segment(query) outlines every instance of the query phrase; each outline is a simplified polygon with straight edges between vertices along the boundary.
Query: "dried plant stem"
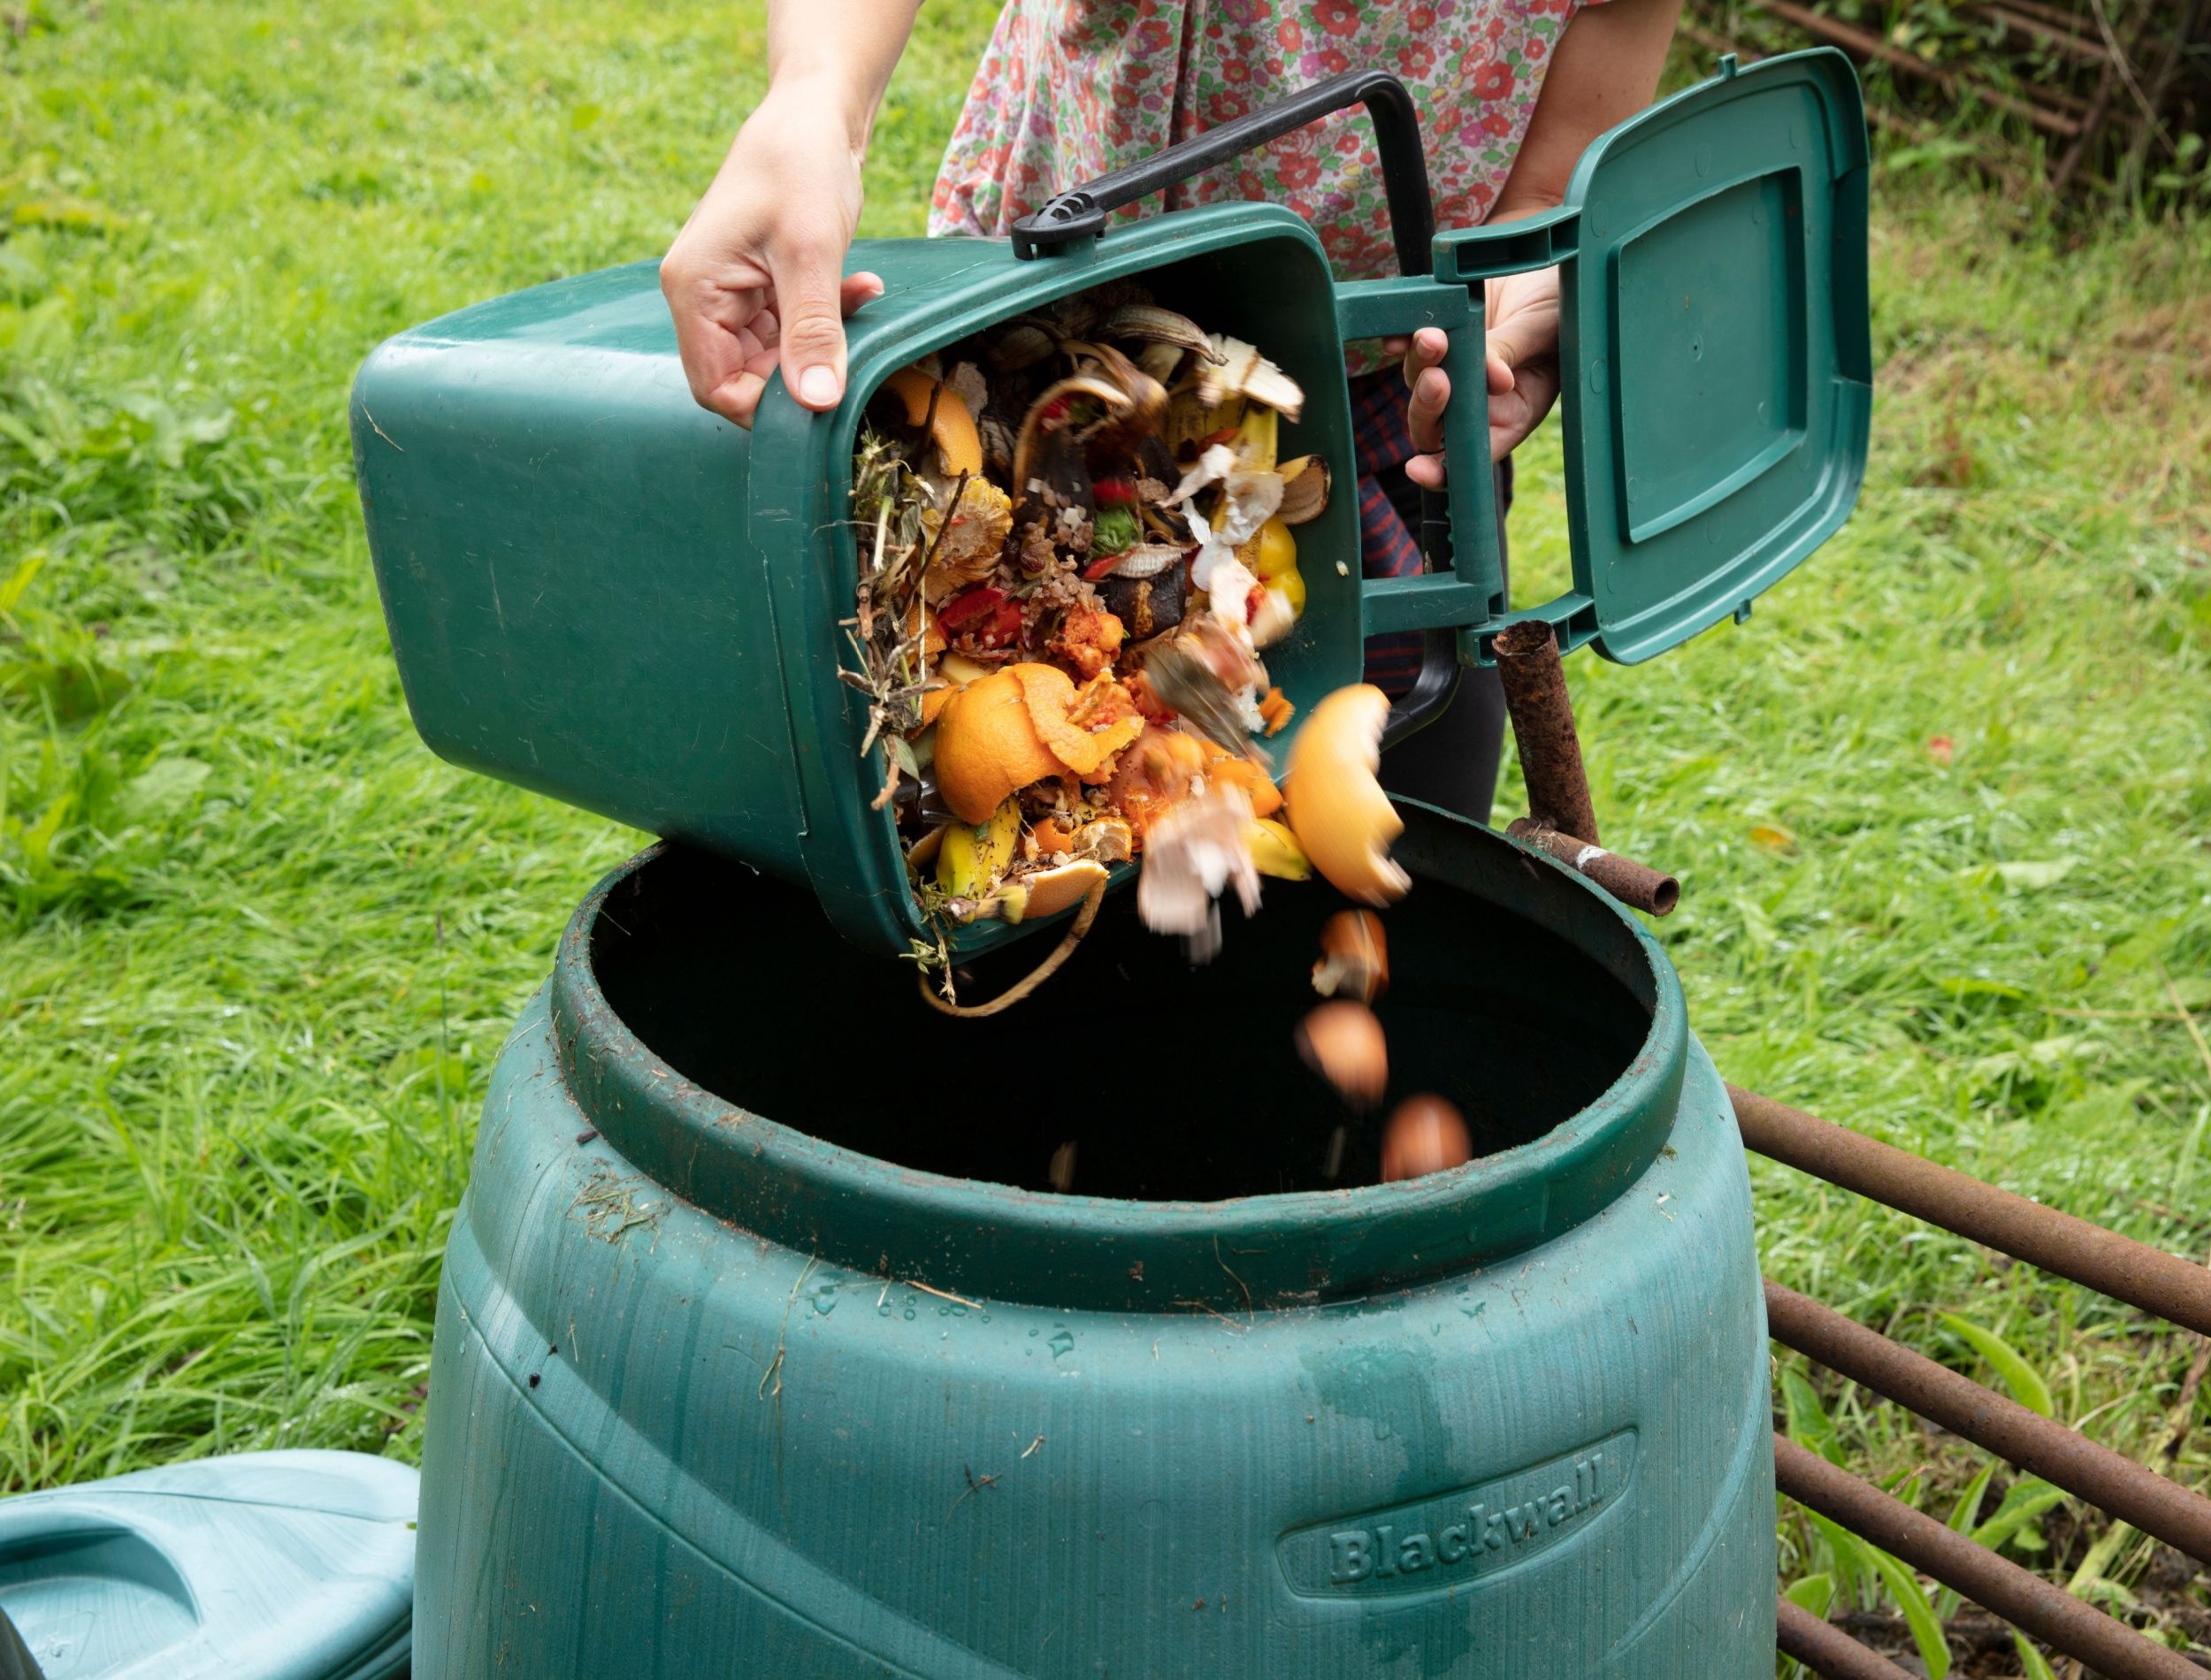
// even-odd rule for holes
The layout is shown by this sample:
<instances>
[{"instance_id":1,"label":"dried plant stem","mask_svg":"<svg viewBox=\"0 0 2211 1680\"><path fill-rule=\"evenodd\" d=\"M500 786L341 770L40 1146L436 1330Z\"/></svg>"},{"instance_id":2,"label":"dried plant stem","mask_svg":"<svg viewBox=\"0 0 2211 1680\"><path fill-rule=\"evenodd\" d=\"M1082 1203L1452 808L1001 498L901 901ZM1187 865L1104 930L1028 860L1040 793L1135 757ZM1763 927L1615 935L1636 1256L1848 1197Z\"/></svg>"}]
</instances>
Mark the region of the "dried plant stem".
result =
<instances>
[{"instance_id":1,"label":"dried plant stem","mask_svg":"<svg viewBox=\"0 0 2211 1680\"><path fill-rule=\"evenodd\" d=\"M1033 971L998 997L979 1005L963 1006L938 997L930 988L925 970L919 977L921 995L927 1004L937 1012L961 1019L977 1019L997 1014L1025 999L1061 967L1092 926L1100 907L1107 882L1101 878L1093 884L1060 945Z\"/></svg>"}]
</instances>

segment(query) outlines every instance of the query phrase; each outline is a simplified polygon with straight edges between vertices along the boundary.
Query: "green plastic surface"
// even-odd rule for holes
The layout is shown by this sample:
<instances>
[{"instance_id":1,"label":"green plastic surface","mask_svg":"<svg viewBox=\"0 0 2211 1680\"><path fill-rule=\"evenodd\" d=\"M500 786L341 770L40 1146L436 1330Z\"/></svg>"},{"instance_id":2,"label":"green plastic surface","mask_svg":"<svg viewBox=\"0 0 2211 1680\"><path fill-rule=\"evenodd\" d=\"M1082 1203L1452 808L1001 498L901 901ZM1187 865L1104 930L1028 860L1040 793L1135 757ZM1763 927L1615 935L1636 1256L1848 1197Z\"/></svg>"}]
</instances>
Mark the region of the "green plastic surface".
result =
<instances>
[{"instance_id":1,"label":"green plastic surface","mask_svg":"<svg viewBox=\"0 0 2211 1680\"><path fill-rule=\"evenodd\" d=\"M1374 1126L1354 1126L1343 1188L1320 1165L1341 1111L1287 1052L1318 921L1343 902L1320 886L1278 890L1201 976L1113 905L1039 1014L952 1023L925 1012L899 968L804 934L807 895L671 847L619 869L585 904L493 1073L469 1190L448 1249L426 1420L416 1676L1478 1676L1485 1680L1763 1680L1772 1672L1774 1538L1765 1330L1744 1158L1723 1087L1687 1030L1678 981L1648 935L1595 889L1513 842L1419 806L1404 807L1418 915L1393 919L1392 1089L1442 1091L1496 1153L1447 1175L1373 1185ZM1138 1027L1103 1081L1060 1041L1070 1005ZM1075 1196L1037 1194L1060 1139L1077 1143Z\"/></svg>"},{"instance_id":2,"label":"green plastic surface","mask_svg":"<svg viewBox=\"0 0 2211 1680\"><path fill-rule=\"evenodd\" d=\"M1800 562L1848 519L1863 480L1870 431L1871 367L1866 264L1868 155L1860 88L1848 58L1827 48L1734 67L1623 124L1593 143L1577 168L1561 210L1542 218L1442 234L1436 241L1436 273L1465 280L1557 263L1562 265L1562 416L1575 590L1554 601L1510 616L1553 622L1568 647L1592 641L1605 657L1633 664L1664 652L1725 617L1748 615L1752 600ZM1501 623L1475 633L1485 645Z\"/></svg>"},{"instance_id":3,"label":"green plastic surface","mask_svg":"<svg viewBox=\"0 0 2211 1680\"><path fill-rule=\"evenodd\" d=\"M1226 203L1135 223L1048 261L1018 262L1003 241L862 241L849 261L883 274L887 292L850 322L851 388L837 413L812 416L771 383L749 434L699 410L686 390L654 267L644 263L555 283L467 309L395 338L369 358L352 395L353 438L371 552L410 711L428 743L458 762L812 886L832 924L863 946L902 954L920 933L891 812L871 808L884 777L881 747L861 759L865 705L838 676L859 570L849 508L851 454L864 404L886 376L915 358L1051 300L1121 276L1140 275L1164 302L1263 347L1304 387L1308 404L1281 447L1327 458L1341 492L1297 536L1308 610L1266 663L1303 717L1326 691L1359 678L1364 638L1386 630L1456 629L1462 661L1482 662L1507 611L1480 409L1455 404L1448 436L1455 569L1369 584L1361 576L1344 339L1444 325L1459 388L1480 386L1481 274L1567 258L1563 345L1575 592L1534 612L1614 659L1642 660L1733 611L1797 562L1847 515L1862 474L1867 419L1863 134L1847 60L1812 53L1715 80L1618 128L1590 149L1558 217L1439 236L1436 277L1335 285L1311 228L1277 206ZM960 933L971 953L1039 930L989 923Z\"/></svg>"},{"instance_id":4,"label":"green plastic surface","mask_svg":"<svg viewBox=\"0 0 2211 1680\"><path fill-rule=\"evenodd\" d=\"M407 1670L410 1645L417 1477L411 1466L364 1454L283 1450L201 1460L0 1501L0 1603L48 1680L389 1680Z\"/></svg>"}]
</instances>

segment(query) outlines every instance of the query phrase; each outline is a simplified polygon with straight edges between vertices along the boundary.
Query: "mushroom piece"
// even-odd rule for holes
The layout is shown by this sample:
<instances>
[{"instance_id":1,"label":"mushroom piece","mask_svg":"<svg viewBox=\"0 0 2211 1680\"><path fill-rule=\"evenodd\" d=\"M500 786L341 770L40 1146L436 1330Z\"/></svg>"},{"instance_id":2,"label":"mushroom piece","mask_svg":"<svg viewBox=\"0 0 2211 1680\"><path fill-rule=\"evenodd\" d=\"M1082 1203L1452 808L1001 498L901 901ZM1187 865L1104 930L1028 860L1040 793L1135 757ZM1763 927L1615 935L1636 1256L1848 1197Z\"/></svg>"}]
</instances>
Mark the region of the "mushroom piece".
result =
<instances>
[{"instance_id":1,"label":"mushroom piece","mask_svg":"<svg viewBox=\"0 0 2211 1680\"><path fill-rule=\"evenodd\" d=\"M1319 1005L1297 1027L1297 1042L1301 1057L1353 1106L1365 1111L1379 1104L1388 1083L1388 1057L1385 1036L1378 1019L1364 1003L1339 1000Z\"/></svg>"},{"instance_id":2,"label":"mushroom piece","mask_svg":"<svg viewBox=\"0 0 2211 1680\"><path fill-rule=\"evenodd\" d=\"M1387 943L1381 920L1370 911L1358 910L1336 913L1322 927L1320 940L1323 958L1312 969L1313 988L1323 996L1352 997L1370 1005L1386 991L1389 981Z\"/></svg>"},{"instance_id":3,"label":"mushroom piece","mask_svg":"<svg viewBox=\"0 0 2211 1680\"><path fill-rule=\"evenodd\" d=\"M1230 396L1243 396L1274 409L1294 422L1301 417L1304 396L1298 385L1251 343L1219 333L1211 340L1218 360L1199 369L1197 394L1207 408L1220 408Z\"/></svg>"},{"instance_id":4,"label":"mushroom piece","mask_svg":"<svg viewBox=\"0 0 2211 1680\"><path fill-rule=\"evenodd\" d=\"M1330 474L1325 460L1318 455L1308 455L1279 463L1276 470L1283 481L1282 498L1276 515L1286 525L1299 525L1317 518L1327 508L1330 488Z\"/></svg>"},{"instance_id":5,"label":"mushroom piece","mask_svg":"<svg viewBox=\"0 0 2211 1680\"><path fill-rule=\"evenodd\" d=\"M1165 427L1168 404L1168 393L1161 383L1113 347L1073 340L1060 347L1076 360L1079 372L1094 372L1118 388L1129 403L1127 410L1084 436L1091 458L1103 465L1117 465L1136 450L1143 438L1159 435Z\"/></svg>"},{"instance_id":6,"label":"mushroom piece","mask_svg":"<svg viewBox=\"0 0 2211 1680\"><path fill-rule=\"evenodd\" d=\"M1056 381L1038 396L1026 413L1013 453L1013 485L1016 499L1024 498L1043 462L1047 443L1059 433L1071 430L1076 402L1084 399L1104 407L1109 419L1123 416L1134 406L1132 397L1108 380L1093 375L1075 375Z\"/></svg>"},{"instance_id":7,"label":"mushroom piece","mask_svg":"<svg viewBox=\"0 0 2211 1680\"><path fill-rule=\"evenodd\" d=\"M1384 1132L1381 1152L1381 1178L1386 1183L1419 1177L1464 1165L1473 1157L1467 1125L1456 1107L1438 1096L1422 1094L1408 1098L1393 1111Z\"/></svg>"},{"instance_id":8,"label":"mushroom piece","mask_svg":"<svg viewBox=\"0 0 2211 1680\"><path fill-rule=\"evenodd\" d=\"M1186 573L1178 566L1147 577L1118 570L1098 585L1107 610L1122 622L1131 638L1140 640L1176 628L1183 622Z\"/></svg>"},{"instance_id":9,"label":"mushroom piece","mask_svg":"<svg viewBox=\"0 0 2211 1680\"><path fill-rule=\"evenodd\" d=\"M1128 304L1109 312L1097 331L1101 338L1133 340L1151 345L1166 345L1197 353L1209 363L1219 363L1224 357L1203 329L1185 315L1152 304Z\"/></svg>"}]
</instances>

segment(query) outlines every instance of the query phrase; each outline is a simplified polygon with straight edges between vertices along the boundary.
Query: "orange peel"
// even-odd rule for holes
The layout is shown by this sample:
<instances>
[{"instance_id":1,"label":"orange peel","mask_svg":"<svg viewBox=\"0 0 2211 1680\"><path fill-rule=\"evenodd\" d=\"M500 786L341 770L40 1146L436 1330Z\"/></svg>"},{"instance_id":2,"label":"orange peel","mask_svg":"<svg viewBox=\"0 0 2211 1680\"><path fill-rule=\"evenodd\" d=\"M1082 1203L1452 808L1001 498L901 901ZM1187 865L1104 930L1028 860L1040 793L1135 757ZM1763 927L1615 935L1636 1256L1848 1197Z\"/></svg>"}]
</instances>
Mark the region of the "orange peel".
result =
<instances>
[{"instance_id":1,"label":"orange peel","mask_svg":"<svg viewBox=\"0 0 2211 1680\"><path fill-rule=\"evenodd\" d=\"M1052 868L1033 872L1020 878L1028 894L1023 920L1045 918L1073 907L1087 897L1094 885L1106 878L1108 873L1104 865L1095 861L1084 859L1067 862Z\"/></svg>"},{"instance_id":2,"label":"orange peel","mask_svg":"<svg viewBox=\"0 0 2211 1680\"><path fill-rule=\"evenodd\" d=\"M1255 818L1270 818L1283 807L1283 796L1273 780L1256 764L1207 740L1200 745L1207 755L1204 771L1208 782L1239 787L1249 798Z\"/></svg>"},{"instance_id":3,"label":"orange peel","mask_svg":"<svg viewBox=\"0 0 2211 1680\"><path fill-rule=\"evenodd\" d=\"M1358 684L1337 690L1322 699L1307 717L1291 748L1285 783L1287 821L1312 864L1329 882L1355 900L1376 906L1391 903L1409 890L1412 879L1388 854L1389 846L1404 827L1378 781L1381 737L1389 708L1388 696L1372 684Z\"/></svg>"},{"instance_id":4,"label":"orange peel","mask_svg":"<svg viewBox=\"0 0 2211 1680\"><path fill-rule=\"evenodd\" d=\"M983 823L1007 796L1034 783L1066 774L1065 767L1037 736L1020 681L1011 670L1003 670L962 686L943 705L937 719L937 737L934 763L941 795L946 806L965 822Z\"/></svg>"},{"instance_id":5,"label":"orange peel","mask_svg":"<svg viewBox=\"0 0 2211 1680\"><path fill-rule=\"evenodd\" d=\"M882 389L898 397L904 405L907 424L919 427L927 420L944 473L980 475L983 470L982 447L975 420L959 393L910 365L896 371L884 379ZM931 412L932 393L935 397L933 416Z\"/></svg>"},{"instance_id":6,"label":"orange peel","mask_svg":"<svg viewBox=\"0 0 2211 1680\"><path fill-rule=\"evenodd\" d=\"M990 675L991 668L960 655L946 653L939 656L934 675L936 685L925 690L921 698L921 714L924 729L937 722L944 707L960 687Z\"/></svg>"},{"instance_id":7,"label":"orange peel","mask_svg":"<svg viewBox=\"0 0 2211 1680\"><path fill-rule=\"evenodd\" d=\"M1145 724L1140 715L1126 716L1093 733L1071 721L1079 694L1072 679L1056 667L1036 663L1019 663L1006 668L1021 688L1031 723L1040 742L1070 771L1083 778L1097 777L1110 759L1142 735Z\"/></svg>"}]
</instances>

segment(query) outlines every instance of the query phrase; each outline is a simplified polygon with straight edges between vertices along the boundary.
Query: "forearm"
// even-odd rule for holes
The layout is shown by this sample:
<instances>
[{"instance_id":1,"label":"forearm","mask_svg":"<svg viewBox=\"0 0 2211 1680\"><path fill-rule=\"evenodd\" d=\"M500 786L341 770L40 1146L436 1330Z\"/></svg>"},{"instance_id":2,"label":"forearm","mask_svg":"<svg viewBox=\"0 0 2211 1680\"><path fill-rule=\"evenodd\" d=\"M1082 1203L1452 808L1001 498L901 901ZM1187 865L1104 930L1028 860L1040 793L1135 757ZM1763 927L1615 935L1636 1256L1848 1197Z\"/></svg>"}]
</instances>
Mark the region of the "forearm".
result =
<instances>
[{"instance_id":1,"label":"forearm","mask_svg":"<svg viewBox=\"0 0 2211 1680\"><path fill-rule=\"evenodd\" d=\"M912 32L920 0L769 0L768 30L770 93L777 96L797 95L821 100L843 120L855 153L863 150L889 80Z\"/></svg>"},{"instance_id":2,"label":"forearm","mask_svg":"<svg viewBox=\"0 0 2211 1680\"><path fill-rule=\"evenodd\" d=\"M1506 221L1534 214L1560 204L1575 166L1592 141L1649 105L1655 94L1681 8L1681 0L1610 0L1577 12L1562 34L1519 152L1488 221Z\"/></svg>"}]
</instances>

